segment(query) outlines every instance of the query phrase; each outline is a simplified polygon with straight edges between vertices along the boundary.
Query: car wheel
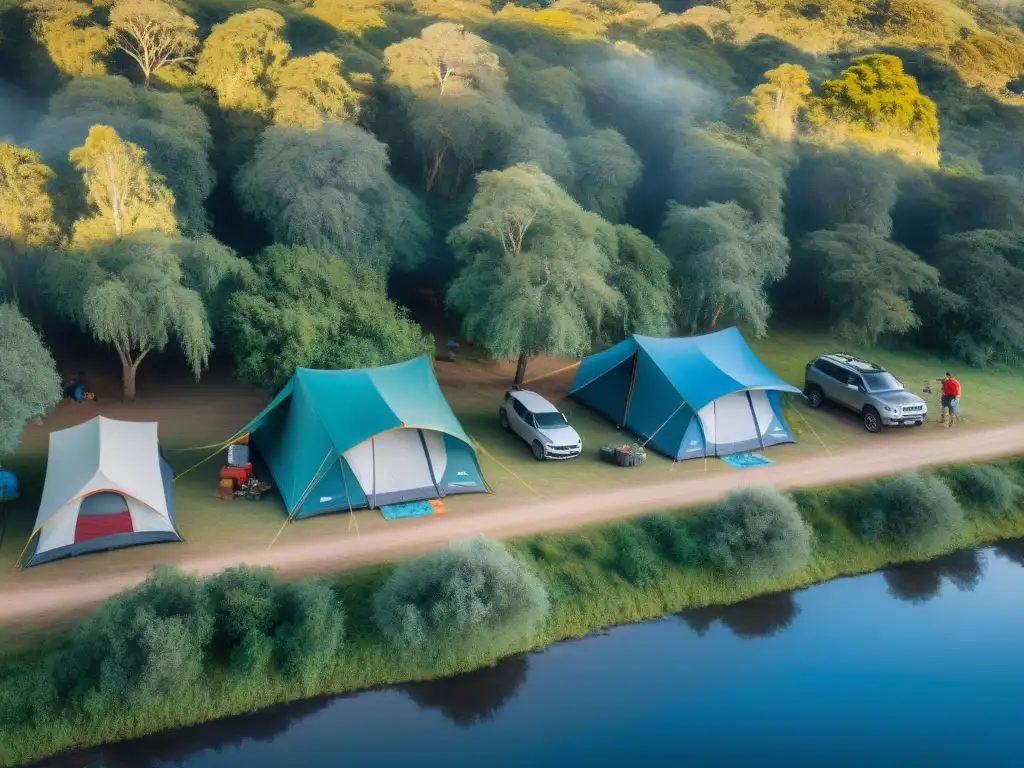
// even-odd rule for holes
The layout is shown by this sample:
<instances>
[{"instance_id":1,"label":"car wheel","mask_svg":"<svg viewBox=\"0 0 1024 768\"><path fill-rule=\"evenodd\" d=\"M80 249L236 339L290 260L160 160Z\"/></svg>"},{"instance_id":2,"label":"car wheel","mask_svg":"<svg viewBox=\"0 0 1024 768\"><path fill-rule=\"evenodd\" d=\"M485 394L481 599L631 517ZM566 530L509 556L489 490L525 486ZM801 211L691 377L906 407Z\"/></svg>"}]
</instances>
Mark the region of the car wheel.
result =
<instances>
[{"instance_id":1,"label":"car wheel","mask_svg":"<svg viewBox=\"0 0 1024 768\"><path fill-rule=\"evenodd\" d=\"M507 431L510 430L510 427L507 414L504 408L499 410L499 421L502 428Z\"/></svg>"},{"instance_id":2,"label":"car wheel","mask_svg":"<svg viewBox=\"0 0 1024 768\"><path fill-rule=\"evenodd\" d=\"M824 396L822 390L817 387L811 387L806 394L806 398L809 406L815 409L820 408L824 403Z\"/></svg>"},{"instance_id":3,"label":"car wheel","mask_svg":"<svg viewBox=\"0 0 1024 768\"><path fill-rule=\"evenodd\" d=\"M922 421L918 421L914 422L913 426L916 427L921 427L924 423L922 419Z\"/></svg>"},{"instance_id":4,"label":"car wheel","mask_svg":"<svg viewBox=\"0 0 1024 768\"><path fill-rule=\"evenodd\" d=\"M539 441L533 441L531 446L532 452L535 458L539 461L543 461L545 458L545 453L543 447Z\"/></svg>"},{"instance_id":5,"label":"car wheel","mask_svg":"<svg viewBox=\"0 0 1024 768\"><path fill-rule=\"evenodd\" d=\"M882 429L882 421L879 412L874 408L869 406L864 409L863 414L863 423L866 430L872 433L879 433Z\"/></svg>"}]
</instances>

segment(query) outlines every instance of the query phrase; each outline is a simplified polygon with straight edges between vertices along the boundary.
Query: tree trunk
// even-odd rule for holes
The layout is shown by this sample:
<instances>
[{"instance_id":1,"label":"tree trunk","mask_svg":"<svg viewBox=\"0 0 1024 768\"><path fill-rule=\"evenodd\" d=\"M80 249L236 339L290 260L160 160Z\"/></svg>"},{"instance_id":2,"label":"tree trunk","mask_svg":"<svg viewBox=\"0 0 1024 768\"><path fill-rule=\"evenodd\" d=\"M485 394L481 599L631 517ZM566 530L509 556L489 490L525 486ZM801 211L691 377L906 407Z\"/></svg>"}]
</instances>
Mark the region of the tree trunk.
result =
<instances>
[{"instance_id":1,"label":"tree trunk","mask_svg":"<svg viewBox=\"0 0 1024 768\"><path fill-rule=\"evenodd\" d=\"M721 313L723 309L723 305L721 302L716 305L711 321L711 330L715 329L718 320Z\"/></svg>"},{"instance_id":2,"label":"tree trunk","mask_svg":"<svg viewBox=\"0 0 1024 768\"><path fill-rule=\"evenodd\" d=\"M517 388L521 387L524 381L528 360L529 358L527 352L521 352L518 358L516 372L513 384L513 387Z\"/></svg>"},{"instance_id":3,"label":"tree trunk","mask_svg":"<svg viewBox=\"0 0 1024 768\"><path fill-rule=\"evenodd\" d=\"M136 378L137 366L126 358L122 358L122 365L123 397L124 401L129 402L134 401L136 394Z\"/></svg>"},{"instance_id":4,"label":"tree trunk","mask_svg":"<svg viewBox=\"0 0 1024 768\"><path fill-rule=\"evenodd\" d=\"M427 179L426 186L426 191L429 192L435 182L437 176L447 148L447 145L436 153L434 162Z\"/></svg>"}]
</instances>

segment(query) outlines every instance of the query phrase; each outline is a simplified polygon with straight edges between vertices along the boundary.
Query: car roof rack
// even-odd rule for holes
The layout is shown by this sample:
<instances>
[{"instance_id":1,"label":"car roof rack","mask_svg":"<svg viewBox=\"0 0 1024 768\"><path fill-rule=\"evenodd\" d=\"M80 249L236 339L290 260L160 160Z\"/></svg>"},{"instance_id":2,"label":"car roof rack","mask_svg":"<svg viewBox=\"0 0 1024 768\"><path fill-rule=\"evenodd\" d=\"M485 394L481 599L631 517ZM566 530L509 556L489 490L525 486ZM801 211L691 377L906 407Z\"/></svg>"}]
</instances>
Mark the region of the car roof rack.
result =
<instances>
[{"instance_id":1,"label":"car roof rack","mask_svg":"<svg viewBox=\"0 0 1024 768\"><path fill-rule=\"evenodd\" d=\"M886 369L872 362L864 360L854 355L844 352L830 353L829 356L860 371L882 372Z\"/></svg>"}]
</instances>

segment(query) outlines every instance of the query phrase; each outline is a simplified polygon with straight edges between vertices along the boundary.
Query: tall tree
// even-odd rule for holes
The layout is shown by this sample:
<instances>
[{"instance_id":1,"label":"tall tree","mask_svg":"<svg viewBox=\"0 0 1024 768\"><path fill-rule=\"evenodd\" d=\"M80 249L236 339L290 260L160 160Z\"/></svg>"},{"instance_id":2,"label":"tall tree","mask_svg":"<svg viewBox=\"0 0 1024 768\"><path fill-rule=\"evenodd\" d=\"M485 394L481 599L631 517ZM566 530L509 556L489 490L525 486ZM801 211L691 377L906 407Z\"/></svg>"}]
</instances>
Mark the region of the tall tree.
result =
<instances>
[{"instance_id":1,"label":"tall tree","mask_svg":"<svg viewBox=\"0 0 1024 768\"><path fill-rule=\"evenodd\" d=\"M610 285L621 293L623 300L619 316L610 320L614 328L607 341L614 343L631 334L666 336L671 335L676 308L676 294L671 279L671 265L667 258L652 240L633 227L620 225L615 227L617 251L609 279Z\"/></svg>"},{"instance_id":2,"label":"tall tree","mask_svg":"<svg viewBox=\"0 0 1024 768\"><path fill-rule=\"evenodd\" d=\"M995 360L1018 362L1024 359L1024 236L1021 231L974 230L943 236L929 261L940 270L943 282L956 297L953 301L929 302L921 314L927 325L942 331L931 336L932 340L971 364L983 365Z\"/></svg>"},{"instance_id":3,"label":"tall tree","mask_svg":"<svg viewBox=\"0 0 1024 768\"><path fill-rule=\"evenodd\" d=\"M686 206L734 202L754 214L757 219L781 224L787 169L781 158L774 157L762 140L732 130L720 123L699 128L689 127L681 129L677 138L671 163L673 189L672 198Z\"/></svg>"},{"instance_id":4,"label":"tall tree","mask_svg":"<svg viewBox=\"0 0 1024 768\"><path fill-rule=\"evenodd\" d=\"M808 117L817 138L829 144L853 141L877 152L893 152L908 161L930 165L938 165L939 125L936 105L930 98L920 93L916 79L904 71L902 62L898 57L887 54L872 54L856 59L837 79L825 81L821 87L821 95L811 99Z\"/></svg>"},{"instance_id":5,"label":"tall tree","mask_svg":"<svg viewBox=\"0 0 1024 768\"><path fill-rule=\"evenodd\" d=\"M27 0L26 6L34 15L34 31L56 67L64 74L70 76L98 75L107 72L103 58L109 47L108 32L93 20L93 5L79 0Z\"/></svg>"},{"instance_id":6,"label":"tall tree","mask_svg":"<svg viewBox=\"0 0 1024 768\"><path fill-rule=\"evenodd\" d=\"M798 116L805 106L811 91L809 74L802 66L786 63L764 73L766 82L754 88L748 100L751 110L751 120L766 136L782 141L791 141L796 137Z\"/></svg>"},{"instance_id":7,"label":"tall tree","mask_svg":"<svg viewBox=\"0 0 1024 768\"><path fill-rule=\"evenodd\" d=\"M570 191L583 207L613 222L618 222L624 214L626 198L641 174L642 166L639 158L620 133L611 129L603 129L569 139L568 146L573 162L574 169Z\"/></svg>"},{"instance_id":8,"label":"tall tree","mask_svg":"<svg viewBox=\"0 0 1024 768\"><path fill-rule=\"evenodd\" d=\"M193 54L199 43L197 35L198 26L194 20L162 0L117 0L110 13L110 26L113 31L113 44L137 62L143 74L145 84L148 88L153 75L165 66L193 61Z\"/></svg>"},{"instance_id":9,"label":"tall tree","mask_svg":"<svg viewBox=\"0 0 1024 768\"><path fill-rule=\"evenodd\" d=\"M55 165L67 157L69 151L84 142L92 126L99 124L111 126L120 136L145 150L147 159L165 179L175 199L174 209L179 228L191 236L198 236L207 230L208 220L205 204L214 187L215 175L210 162L213 146L210 128L202 109L176 93L161 92L136 85L121 77L75 78L50 99L48 113L38 128L36 139L46 158Z\"/></svg>"},{"instance_id":10,"label":"tall tree","mask_svg":"<svg viewBox=\"0 0 1024 768\"><path fill-rule=\"evenodd\" d=\"M297 367L341 369L383 365L404 361L422 354L434 354L434 343L404 311L389 300L378 276L347 265L332 254L307 247L276 245L263 250L256 259L254 272L245 278L243 289L228 298L226 331L235 357L239 377L253 384L272 389L282 386Z\"/></svg>"},{"instance_id":11,"label":"tall tree","mask_svg":"<svg viewBox=\"0 0 1024 768\"><path fill-rule=\"evenodd\" d=\"M461 25L444 22L429 26L416 38L408 38L385 49L386 81L396 94L407 121L412 144L422 159L425 187L430 192L447 167L442 186L448 194L456 194L477 170L505 157L508 142L521 115L503 91L506 77L497 56L485 40L467 31Z\"/></svg>"},{"instance_id":12,"label":"tall tree","mask_svg":"<svg viewBox=\"0 0 1024 768\"><path fill-rule=\"evenodd\" d=\"M47 188L54 175L34 151L0 142L0 296L6 290L14 301L18 302L22 261L33 253L56 245L61 237L55 222L53 202Z\"/></svg>"},{"instance_id":13,"label":"tall tree","mask_svg":"<svg viewBox=\"0 0 1024 768\"><path fill-rule=\"evenodd\" d=\"M0 370L0 390L5 394L0 400L0 456L12 453L17 449L24 424L31 419L39 419L61 399L61 382L52 356L30 324L12 304L0 304Z\"/></svg>"},{"instance_id":14,"label":"tall tree","mask_svg":"<svg viewBox=\"0 0 1024 768\"><path fill-rule=\"evenodd\" d=\"M91 129L84 145L71 151L69 157L74 166L83 173L88 201L92 210L89 215L75 221L71 243L77 248L99 241L120 238L128 234L148 230L177 232L173 209L174 199L161 176L152 169L146 159L146 153L138 146L119 137L116 131L108 126L96 125Z\"/></svg>"},{"instance_id":15,"label":"tall tree","mask_svg":"<svg viewBox=\"0 0 1024 768\"><path fill-rule=\"evenodd\" d=\"M523 383L529 357L537 355L578 355L588 351L607 317L620 311L622 296L609 284L616 233L602 218L586 211L549 177L533 164L521 164L502 171L481 172L477 180L477 190L464 221L451 231L447 241L462 269L448 289L447 304L462 314L464 334L482 343L494 358L518 358L515 386Z\"/></svg>"},{"instance_id":16,"label":"tall tree","mask_svg":"<svg viewBox=\"0 0 1024 768\"><path fill-rule=\"evenodd\" d=\"M403 269L414 266L429 253L432 234L419 201L389 176L387 148L365 130L346 123L329 123L315 131L278 126L267 129L252 160L240 170L235 182L236 197L243 211L264 222L276 242L308 246L333 253L353 264L365 264L382 271L392 267Z\"/></svg>"},{"instance_id":17,"label":"tall tree","mask_svg":"<svg viewBox=\"0 0 1024 768\"><path fill-rule=\"evenodd\" d=\"M766 286L784 277L789 261L787 241L773 223L757 221L752 214L734 203L713 203L697 208L687 208L671 202L659 239L662 249L675 269L680 291L679 320L683 330L693 333L716 329L720 324L733 323L747 326L754 336L764 336L771 310L766 293Z\"/></svg>"},{"instance_id":18,"label":"tall tree","mask_svg":"<svg viewBox=\"0 0 1024 768\"><path fill-rule=\"evenodd\" d=\"M912 295L936 289L939 283L939 272L908 250L888 240L886 236L862 224L845 224L834 230L811 232L802 242L801 249L819 261L818 268L822 288L829 305L833 328L837 335L851 341L874 344L881 335L889 333L901 334L918 326L920 322L911 300Z\"/></svg>"},{"instance_id":19,"label":"tall tree","mask_svg":"<svg viewBox=\"0 0 1024 768\"><path fill-rule=\"evenodd\" d=\"M892 158L878 156L854 149L833 151L809 148L801 154L799 165L789 175L786 213L791 232L801 234L815 230L833 229L843 224L863 224L887 238L892 227L891 213L898 196L902 164Z\"/></svg>"},{"instance_id":20,"label":"tall tree","mask_svg":"<svg viewBox=\"0 0 1024 768\"><path fill-rule=\"evenodd\" d=\"M224 22L214 25L204 44L198 60L196 74L199 81L216 91L221 109L248 111L264 117L270 116L272 98L278 77L290 51L290 46L283 36L286 21L279 13L265 9L257 9L231 16Z\"/></svg>"},{"instance_id":21,"label":"tall tree","mask_svg":"<svg viewBox=\"0 0 1024 768\"><path fill-rule=\"evenodd\" d=\"M211 325L202 294L212 295L217 291L202 276L224 271L215 266L205 271L200 263L183 263L184 258L201 259L204 251L189 244L173 233L145 231L100 243L90 248L72 251L50 261L46 269L46 281L55 308L91 333L97 341L112 345L121 360L124 396L128 401L135 398L137 369L150 352L163 350L174 338L197 379L206 365L212 348Z\"/></svg>"},{"instance_id":22,"label":"tall tree","mask_svg":"<svg viewBox=\"0 0 1024 768\"><path fill-rule=\"evenodd\" d=\"M309 56L291 59L286 62L278 78L276 95L272 105L274 123L316 130L329 121L356 121L360 112L360 96L341 75L342 60L333 54L325 52L319 52Z\"/></svg>"}]
</instances>

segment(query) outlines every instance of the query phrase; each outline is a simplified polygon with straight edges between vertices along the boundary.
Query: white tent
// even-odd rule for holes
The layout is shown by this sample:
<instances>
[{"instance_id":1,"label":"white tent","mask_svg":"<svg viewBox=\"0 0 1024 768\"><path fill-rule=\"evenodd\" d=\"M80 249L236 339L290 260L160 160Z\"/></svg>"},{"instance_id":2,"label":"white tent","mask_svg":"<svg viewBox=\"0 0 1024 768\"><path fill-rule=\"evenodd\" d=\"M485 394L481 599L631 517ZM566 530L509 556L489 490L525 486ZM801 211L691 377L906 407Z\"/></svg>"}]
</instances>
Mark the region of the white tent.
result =
<instances>
[{"instance_id":1,"label":"white tent","mask_svg":"<svg viewBox=\"0 0 1024 768\"><path fill-rule=\"evenodd\" d=\"M34 530L35 546L24 565L30 566L73 555L140 544L181 540L174 523L171 487L172 471L160 453L156 423L118 421L100 416L80 425L51 433L46 478Z\"/></svg>"}]
</instances>

